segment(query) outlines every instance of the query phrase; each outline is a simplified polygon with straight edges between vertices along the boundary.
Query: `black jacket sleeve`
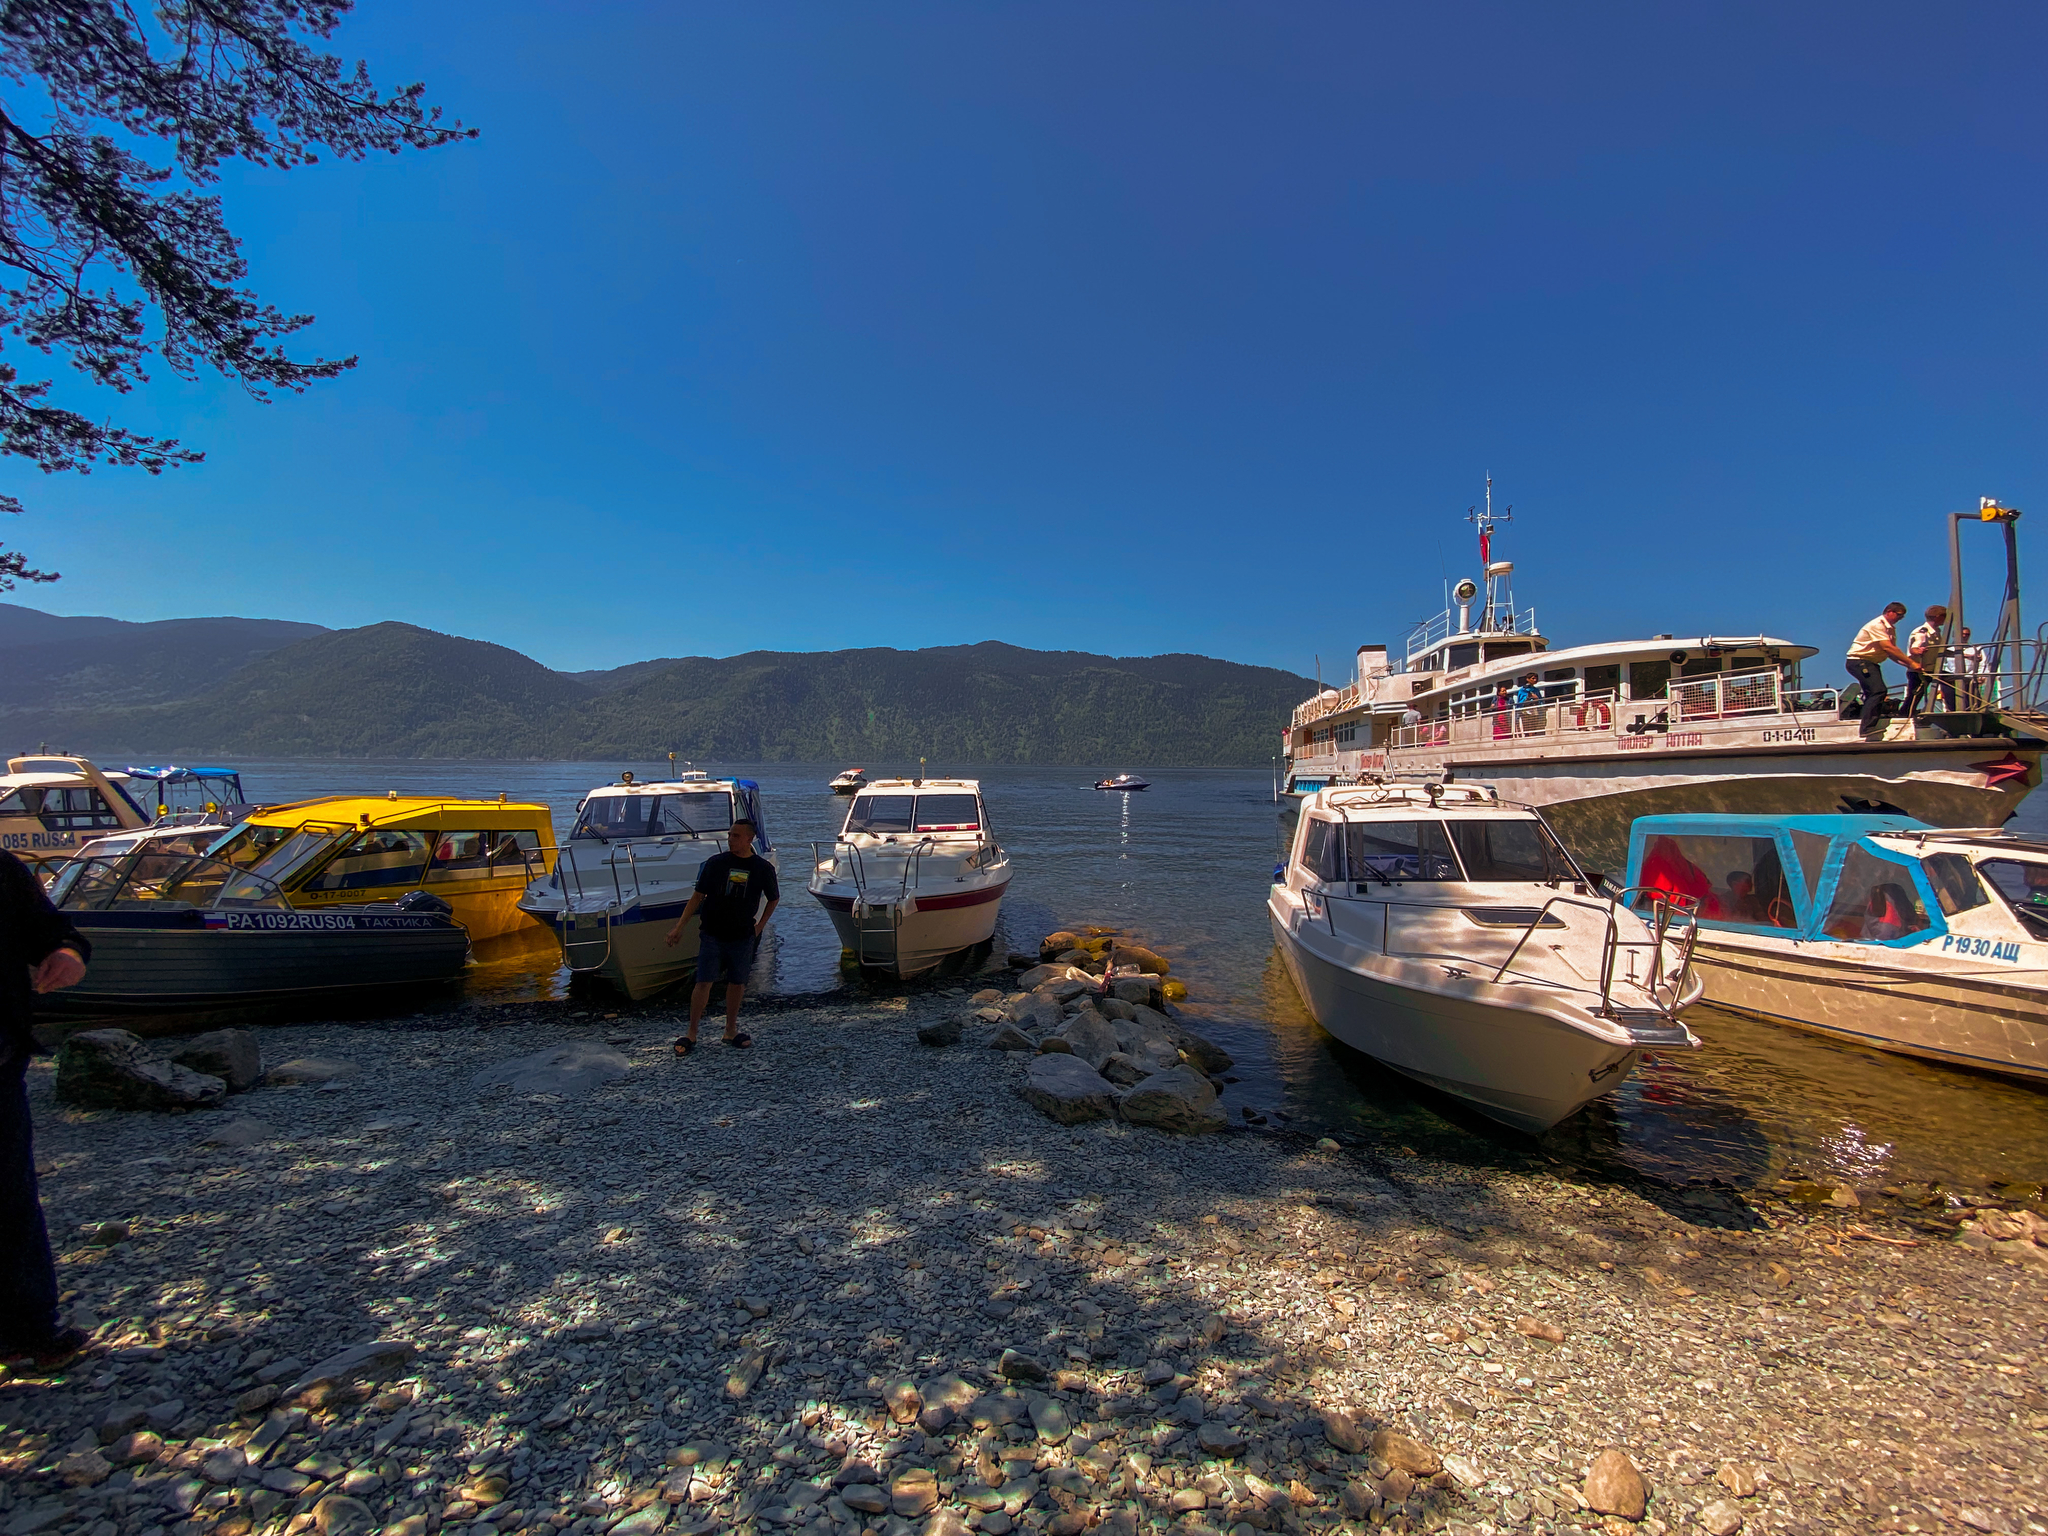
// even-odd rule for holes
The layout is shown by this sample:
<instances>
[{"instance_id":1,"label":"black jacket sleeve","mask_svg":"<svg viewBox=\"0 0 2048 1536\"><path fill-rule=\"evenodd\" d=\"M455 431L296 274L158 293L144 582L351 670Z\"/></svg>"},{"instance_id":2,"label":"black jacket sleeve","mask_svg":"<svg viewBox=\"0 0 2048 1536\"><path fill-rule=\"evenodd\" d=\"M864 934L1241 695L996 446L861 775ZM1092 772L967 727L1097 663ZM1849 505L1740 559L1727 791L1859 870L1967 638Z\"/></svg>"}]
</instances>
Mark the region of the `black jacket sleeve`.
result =
<instances>
[{"instance_id":1,"label":"black jacket sleeve","mask_svg":"<svg viewBox=\"0 0 2048 1536\"><path fill-rule=\"evenodd\" d=\"M30 972L59 947L69 947L88 960L92 948L67 917L53 907L32 871L12 854L0 850L0 1058L10 1059L28 1048L33 1000Z\"/></svg>"}]
</instances>

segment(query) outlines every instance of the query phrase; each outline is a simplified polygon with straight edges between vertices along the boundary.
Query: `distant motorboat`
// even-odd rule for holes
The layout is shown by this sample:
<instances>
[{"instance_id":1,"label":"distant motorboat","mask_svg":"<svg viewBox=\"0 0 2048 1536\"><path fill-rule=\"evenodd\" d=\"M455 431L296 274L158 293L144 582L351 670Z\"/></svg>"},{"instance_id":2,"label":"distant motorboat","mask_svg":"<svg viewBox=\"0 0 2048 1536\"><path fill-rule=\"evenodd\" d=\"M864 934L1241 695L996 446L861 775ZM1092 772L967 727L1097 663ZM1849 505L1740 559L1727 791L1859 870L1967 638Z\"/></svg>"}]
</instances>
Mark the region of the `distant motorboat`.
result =
<instances>
[{"instance_id":1,"label":"distant motorboat","mask_svg":"<svg viewBox=\"0 0 2048 1536\"><path fill-rule=\"evenodd\" d=\"M1136 791L1149 789L1149 782L1140 777L1127 773L1097 782L1094 787L1098 790L1123 791Z\"/></svg>"},{"instance_id":2,"label":"distant motorboat","mask_svg":"<svg viewBox=\"0 0 2048 1536\"><path fill-rule=\"evenodd\" d=\"M835 794L853 795L869 783L864 768L855 767L845 770L831 780L828 787Z\"/></svg>"}]
</instances>

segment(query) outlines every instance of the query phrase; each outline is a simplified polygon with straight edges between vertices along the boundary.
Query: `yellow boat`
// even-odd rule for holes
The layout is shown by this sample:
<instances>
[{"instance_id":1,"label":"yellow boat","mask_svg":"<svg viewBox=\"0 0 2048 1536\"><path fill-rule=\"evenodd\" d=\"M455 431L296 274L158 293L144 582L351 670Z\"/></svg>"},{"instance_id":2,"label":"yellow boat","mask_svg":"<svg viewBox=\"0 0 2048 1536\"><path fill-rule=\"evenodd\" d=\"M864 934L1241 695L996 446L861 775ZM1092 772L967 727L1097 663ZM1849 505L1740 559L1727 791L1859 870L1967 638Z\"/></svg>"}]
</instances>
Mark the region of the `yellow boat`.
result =
<instances>
[{"instance_id":1,"label":"yellow boat","mask_svg":"<svg viewBox=\"0 0 2048 1536\"><path fill-rule=\"evenodd\" d=\"M258 873L275 884L294 908L311 911L391 899L419 889L446 901L474 943L538 925L514 904L527 885L553 872L557 854L550 809L538 803L397 796L386 797L336 796L267 808L233 827L209 851L213 856Z\"/></svg>"}]
</instances>

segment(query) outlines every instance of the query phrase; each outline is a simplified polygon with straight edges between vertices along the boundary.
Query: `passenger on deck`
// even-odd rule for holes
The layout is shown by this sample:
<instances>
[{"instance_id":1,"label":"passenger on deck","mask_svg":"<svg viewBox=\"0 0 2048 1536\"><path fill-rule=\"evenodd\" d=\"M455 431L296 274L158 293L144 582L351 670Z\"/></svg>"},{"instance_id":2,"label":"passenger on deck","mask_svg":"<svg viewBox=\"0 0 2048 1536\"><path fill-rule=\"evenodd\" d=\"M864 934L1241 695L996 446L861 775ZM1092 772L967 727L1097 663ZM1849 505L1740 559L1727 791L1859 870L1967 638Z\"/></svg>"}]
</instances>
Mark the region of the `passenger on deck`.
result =
<instances>
[{"instance_id":1,"label":"passenger on deck","mask_svg":"<svg viewBox=\"0 0 2048 1536\"><path fill-rule=\"evenodd\" d=\"M1507 681L1496 684L1494 695L1484 708L1493 715L1493 735L1495 740L1507 739L1512 734L1512 699Z\"/></svg>"},{"instance_id":2,"label":"passenger on deck","mask_svg":"<svg viewBox=\"0 0 2048 1536\"><path fill-rule=\"evenodd\" d=\"M1721 916L1720 903L1715 896L1711 879L1681 851L1674 838L1660 835L1652 840L1647 850L1641 876L1641 884L1648 889L1694 898L1699 916Z\"/></svg>"},{"instance_id":3,"label":"passenger on deck","mask_svg":"<svg viewBox=\"0 0 2048 1536\"><path fill-rule=\"evenodd\" d=\"M1762 902L1755 893L1753 877L1749 871L1736 870L1727 875L1727 894L1722 901L1722 915L1731 921L1766 925L1769 921Z\"/></svg>"},{"instance_id":4,"label":"passenger on deck","mask_svg":"<svg viewBox=\"0 0 2048 1536\"><path fill-rule=\"evenodd\" d=\"M1886 883L1875 886L1871 891L1861 938L1866 941L1878 942L1903 937L1925 926L1924 920L1917 920L1910 900L1897 884Z\"/></svg>"}]
</instances>

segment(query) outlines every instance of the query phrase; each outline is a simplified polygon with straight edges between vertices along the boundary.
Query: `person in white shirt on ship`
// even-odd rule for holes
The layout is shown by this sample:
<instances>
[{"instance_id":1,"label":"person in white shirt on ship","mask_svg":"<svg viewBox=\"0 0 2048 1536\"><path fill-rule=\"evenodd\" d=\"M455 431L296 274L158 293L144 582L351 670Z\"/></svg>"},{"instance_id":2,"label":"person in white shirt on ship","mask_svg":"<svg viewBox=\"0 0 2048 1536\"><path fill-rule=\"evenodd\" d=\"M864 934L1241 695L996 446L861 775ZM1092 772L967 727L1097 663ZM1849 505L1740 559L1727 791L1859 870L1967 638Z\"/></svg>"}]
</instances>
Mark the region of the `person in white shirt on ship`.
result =
<instances>
[{"instance_id":1,"label":"person in white shirt on ship","mask_svg":"<svg viewBox=\"0 0 2048 1536\"><path fill-rule=\"evenodd\" d=\"M1860 728L1867 733L1879 722L1888 687L1883 675L1882 662L1888 658L1896 661L1912 673L1917 665L1897 644L1896 624L1908 611L1903 602L1888 603L1880 615L1867 623L1858 631L1848 650L1845 667L1861 692Z\"/></svg>"},{"instance_id":2,"label":"person in white shirt on ship","mask_svg":"<svg viewBox=\"0 0 2048 1536\"><path fill-rule=\"evenodd\" d=\"M1944 635L1949 613L1944 605L1936 604L1925 609L1923 624L1915 628L1909 637L1907 651L1915 670L1909 682L1905 711L1909 716L1915 713L1919 699L1930 693L1939 700L1943 712L1953 712L1956 706L1956 690L1944 659Z\"/></svg>"}]
</instances>

